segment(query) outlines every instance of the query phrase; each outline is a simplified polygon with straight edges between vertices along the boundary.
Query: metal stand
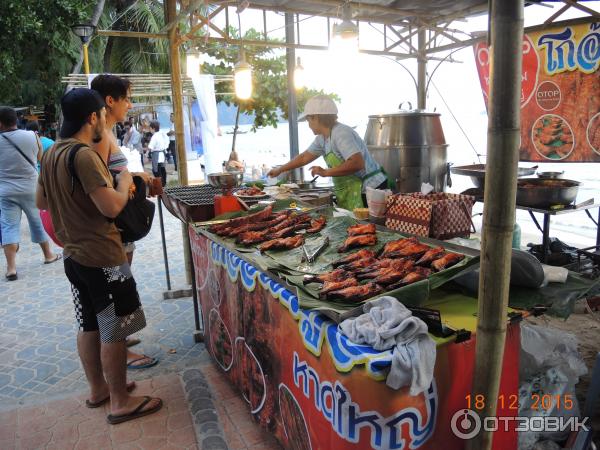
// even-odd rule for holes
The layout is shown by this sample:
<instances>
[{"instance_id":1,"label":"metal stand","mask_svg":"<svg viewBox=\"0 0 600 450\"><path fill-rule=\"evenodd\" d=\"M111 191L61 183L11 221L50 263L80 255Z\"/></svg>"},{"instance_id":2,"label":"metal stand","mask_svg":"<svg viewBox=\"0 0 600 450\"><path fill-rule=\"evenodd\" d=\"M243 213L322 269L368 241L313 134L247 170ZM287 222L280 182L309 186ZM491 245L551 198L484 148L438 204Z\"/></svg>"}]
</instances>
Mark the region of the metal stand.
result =
<instances>
[{"instance_id":1,"label":"metal stand","mask_svg":"<svg viewBox=\"0 0 600 450\"><path fill-rule=\"evenodd\" d=\"M190 272L192 288L193 305L194 311L195 329L193 333L194 342L198 343L204 341L203 325L202 315L201 317L198 299L198 294L196 284L195 269L193 257L190 257ZM191 256L192 254L191 244L188 239L188 246Z\"/></svg>"},{"instance_id":2,"label":"metal stand","mask_svg":"<svg viewBox=\"0 0 600 450\"><path fill-rule=\"evenodd\" d=\"M159 217L161 236L163 253L163 257L165 269L167 286L167 290L171 292L171 285L167 254L165 237L163 217L162 208L162 202L160 196L157 196L158 203Z\"/></svg>"}]
</instances>

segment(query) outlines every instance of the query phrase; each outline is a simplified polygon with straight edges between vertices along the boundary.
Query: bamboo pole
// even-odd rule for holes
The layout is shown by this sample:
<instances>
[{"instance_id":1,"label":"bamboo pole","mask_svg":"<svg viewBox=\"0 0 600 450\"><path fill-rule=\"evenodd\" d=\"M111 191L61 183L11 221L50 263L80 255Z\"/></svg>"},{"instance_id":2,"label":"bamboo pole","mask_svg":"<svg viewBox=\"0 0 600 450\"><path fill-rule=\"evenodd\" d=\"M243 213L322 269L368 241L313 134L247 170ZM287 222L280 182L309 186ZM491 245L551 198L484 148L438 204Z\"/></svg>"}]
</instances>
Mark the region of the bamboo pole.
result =
<instances>
[{"instance_id":1,"label":"bamboo pole","mask_svg":"<svg viewBox=\"0 0 600 450\"><path fill-rule=\"evenodd\" d=\"M488 105L488 140L484 202L483 230L479 292L478 324L476 334L476 357L472 396L481 395L485 402L484 408L478 411L482 419L496 415L497 403L506 335L512 234L515 218L516 183L519 153L522 50L524 6L523 0L492 0L490 4L490 87ZM493 434L482 430L477 436L468 442L467 448L474 450L491 449Z\"/></svg>"},{"instance_id":2,"label":"bamboo pole","mask_svg":"<svg viewBox=\"0 0 600 450\"><path fill-rule=\"evenodd\" d=\"M179 184L184 185L188 185L187 161L185 148L183 120L183 108L182 85L179 48L177 44L179 32L179 24L169 29L168 35L169 39L169 50L172 90L172 96L174 120L175 132L175 141L178 164L178 176ZM190 271L191 265L191 257L189 249L189 237L186 223L181 225L185 265L186 283L191 283ZM176 4L177 0L166 0L166 22L169 23L177 17Z\"/></svg>"}]
</instances>

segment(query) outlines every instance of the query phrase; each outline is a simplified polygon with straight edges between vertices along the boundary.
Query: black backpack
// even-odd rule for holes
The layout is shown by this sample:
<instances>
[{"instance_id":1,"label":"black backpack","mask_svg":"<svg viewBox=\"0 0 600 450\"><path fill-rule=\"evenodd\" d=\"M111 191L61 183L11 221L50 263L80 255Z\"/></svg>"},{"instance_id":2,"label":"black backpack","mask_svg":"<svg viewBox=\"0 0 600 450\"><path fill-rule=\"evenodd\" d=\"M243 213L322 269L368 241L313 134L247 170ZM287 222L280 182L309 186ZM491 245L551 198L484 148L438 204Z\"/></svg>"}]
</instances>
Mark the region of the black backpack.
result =
<instances>
[{"instance_id":1,"label":"black backpack","mask_svg":"<svg viewBox=\"0 0 600 450\"><path fill-rule=\"evenodd\" d=\"M135 185L135 193L133 198L128 200L124 208L114 220L107 218L107 220L114 222L121 235L122 242L126 243L140 240L148 234L152 226L155 209L155 204L146 198L147 192L147 188L146 184L142 178L138 176L134 176L133 181ZM74 191L75 180L81 184L75 170L75 157L80 148L84 146L83 144L77 144L72 147L68 156L68 169L72 176L72 194Z\"/></svg>"}]
</instances>

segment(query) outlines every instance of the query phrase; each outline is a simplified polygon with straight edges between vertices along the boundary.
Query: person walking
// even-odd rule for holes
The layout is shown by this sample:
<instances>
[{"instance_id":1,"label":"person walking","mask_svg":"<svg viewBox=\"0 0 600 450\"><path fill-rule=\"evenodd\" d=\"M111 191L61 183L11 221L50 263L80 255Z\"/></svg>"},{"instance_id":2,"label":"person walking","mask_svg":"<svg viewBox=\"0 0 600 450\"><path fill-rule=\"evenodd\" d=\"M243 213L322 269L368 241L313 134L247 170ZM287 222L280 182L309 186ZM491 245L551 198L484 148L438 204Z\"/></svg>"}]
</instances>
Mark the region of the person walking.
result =
<instances>
[{"instance_id":1,"label":"person walking","mask_svg":"<svg viewBox=\"0 0 600 450\"><path fill-rule=\"evenodd\" d=\"M174 115L172 112L170 115L171 128L167 134L169 138L169 142L168 153L174 165L174 171L177 172L177 158L176 139L176 135L174 121Z\"/></svg>"},{"instance_id":2,"label":"person walking","mask_svg":"<svg viewBox=\"0 0 600 450\"><path fill-rule=\"evenodd\" d=\"M108 424L116 424L157 412L163 406L160 398L132 396L128 391L135 386L126 384L126 337L144 328L146 321L134 280L122 244L118 229L112 220L120 213L127 203L133 178L126 169L116 176L116 186L105 162L91 146L103 139L106 122L106 112L103 98L95 90L80 88L72 90L63 96L61 104L64 121L60 131L60 140L42 157L42 166L36 197L37 206L50 211L57 235L64 245L64 270L71 285L79 331L77 337L78 352L90 389L90 395L85 405L90 408L97 408L110 401L110 413L107 417Z\"/></svg>"},{"instance_id":3,"label":"person walking","mask_svg":"<svg viewBox=\"0 0 600 450\"><path fill-rule=\"evenodd\" d=\"M19 248L20 240L20 227L22 212L27 216L32 242L40 244L44 259L44 263L48 264L60 260L60 254L55 254L51 249L48 237L43 228L38 209L35 205L35 199L36 181L38 176L37 164L42 153L42 147L34 132L17 129L17 115L14 109L7 107L0 107L0 172L0 225L2 232L2 245L7 264L5 276L6 281L14 281L18 279L16 264L16 254Z\"/></svg>"},{"instance_id":4,"label":"person walking","mask_svg":"<svg viewBox=\"0 0 600 450\"><path fill-rule=\"evenodd\" d=\"M152 170L154 177L161 177L163 188L166 184L165 154L169 146L169 138L164 133L160 131L160 124L156 119L150 122L150 128L153 133L148 146L151 155L152 165Z\"/></svg>"}]
</instances>

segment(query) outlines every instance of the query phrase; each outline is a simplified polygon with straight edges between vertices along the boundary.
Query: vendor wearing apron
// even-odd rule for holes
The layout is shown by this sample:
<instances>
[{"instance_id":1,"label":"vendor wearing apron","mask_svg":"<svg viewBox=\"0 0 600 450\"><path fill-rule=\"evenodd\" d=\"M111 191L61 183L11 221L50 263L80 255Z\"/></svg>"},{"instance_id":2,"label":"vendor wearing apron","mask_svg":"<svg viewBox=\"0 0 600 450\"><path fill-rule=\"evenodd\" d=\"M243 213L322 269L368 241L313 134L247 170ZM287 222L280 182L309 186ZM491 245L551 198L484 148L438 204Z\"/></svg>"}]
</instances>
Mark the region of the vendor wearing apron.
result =
<instances>
[{"instance_id":1,"label":"vendor wearing apron","mask_svg":"<svg viewBox=\"0 0 600 450\"><path fill-rule=\"evenodd\" d=\"M310 128L317 137L307 150L286 164L269 172L268 177L276 177L283 172L302 167L323 155L328 169L313 165L310 169L312 176L332 177L338 206L350 210L364 207L364 192L368 186L378 189L387 189L387 178L381 167L369 153L365 143L362 139L351 127L337 122L337 107L331 99L324 95L318 95L308 100L305 106L304 113L299 117L299 121L307 120Z\"/></svg>"}]
</instances>

